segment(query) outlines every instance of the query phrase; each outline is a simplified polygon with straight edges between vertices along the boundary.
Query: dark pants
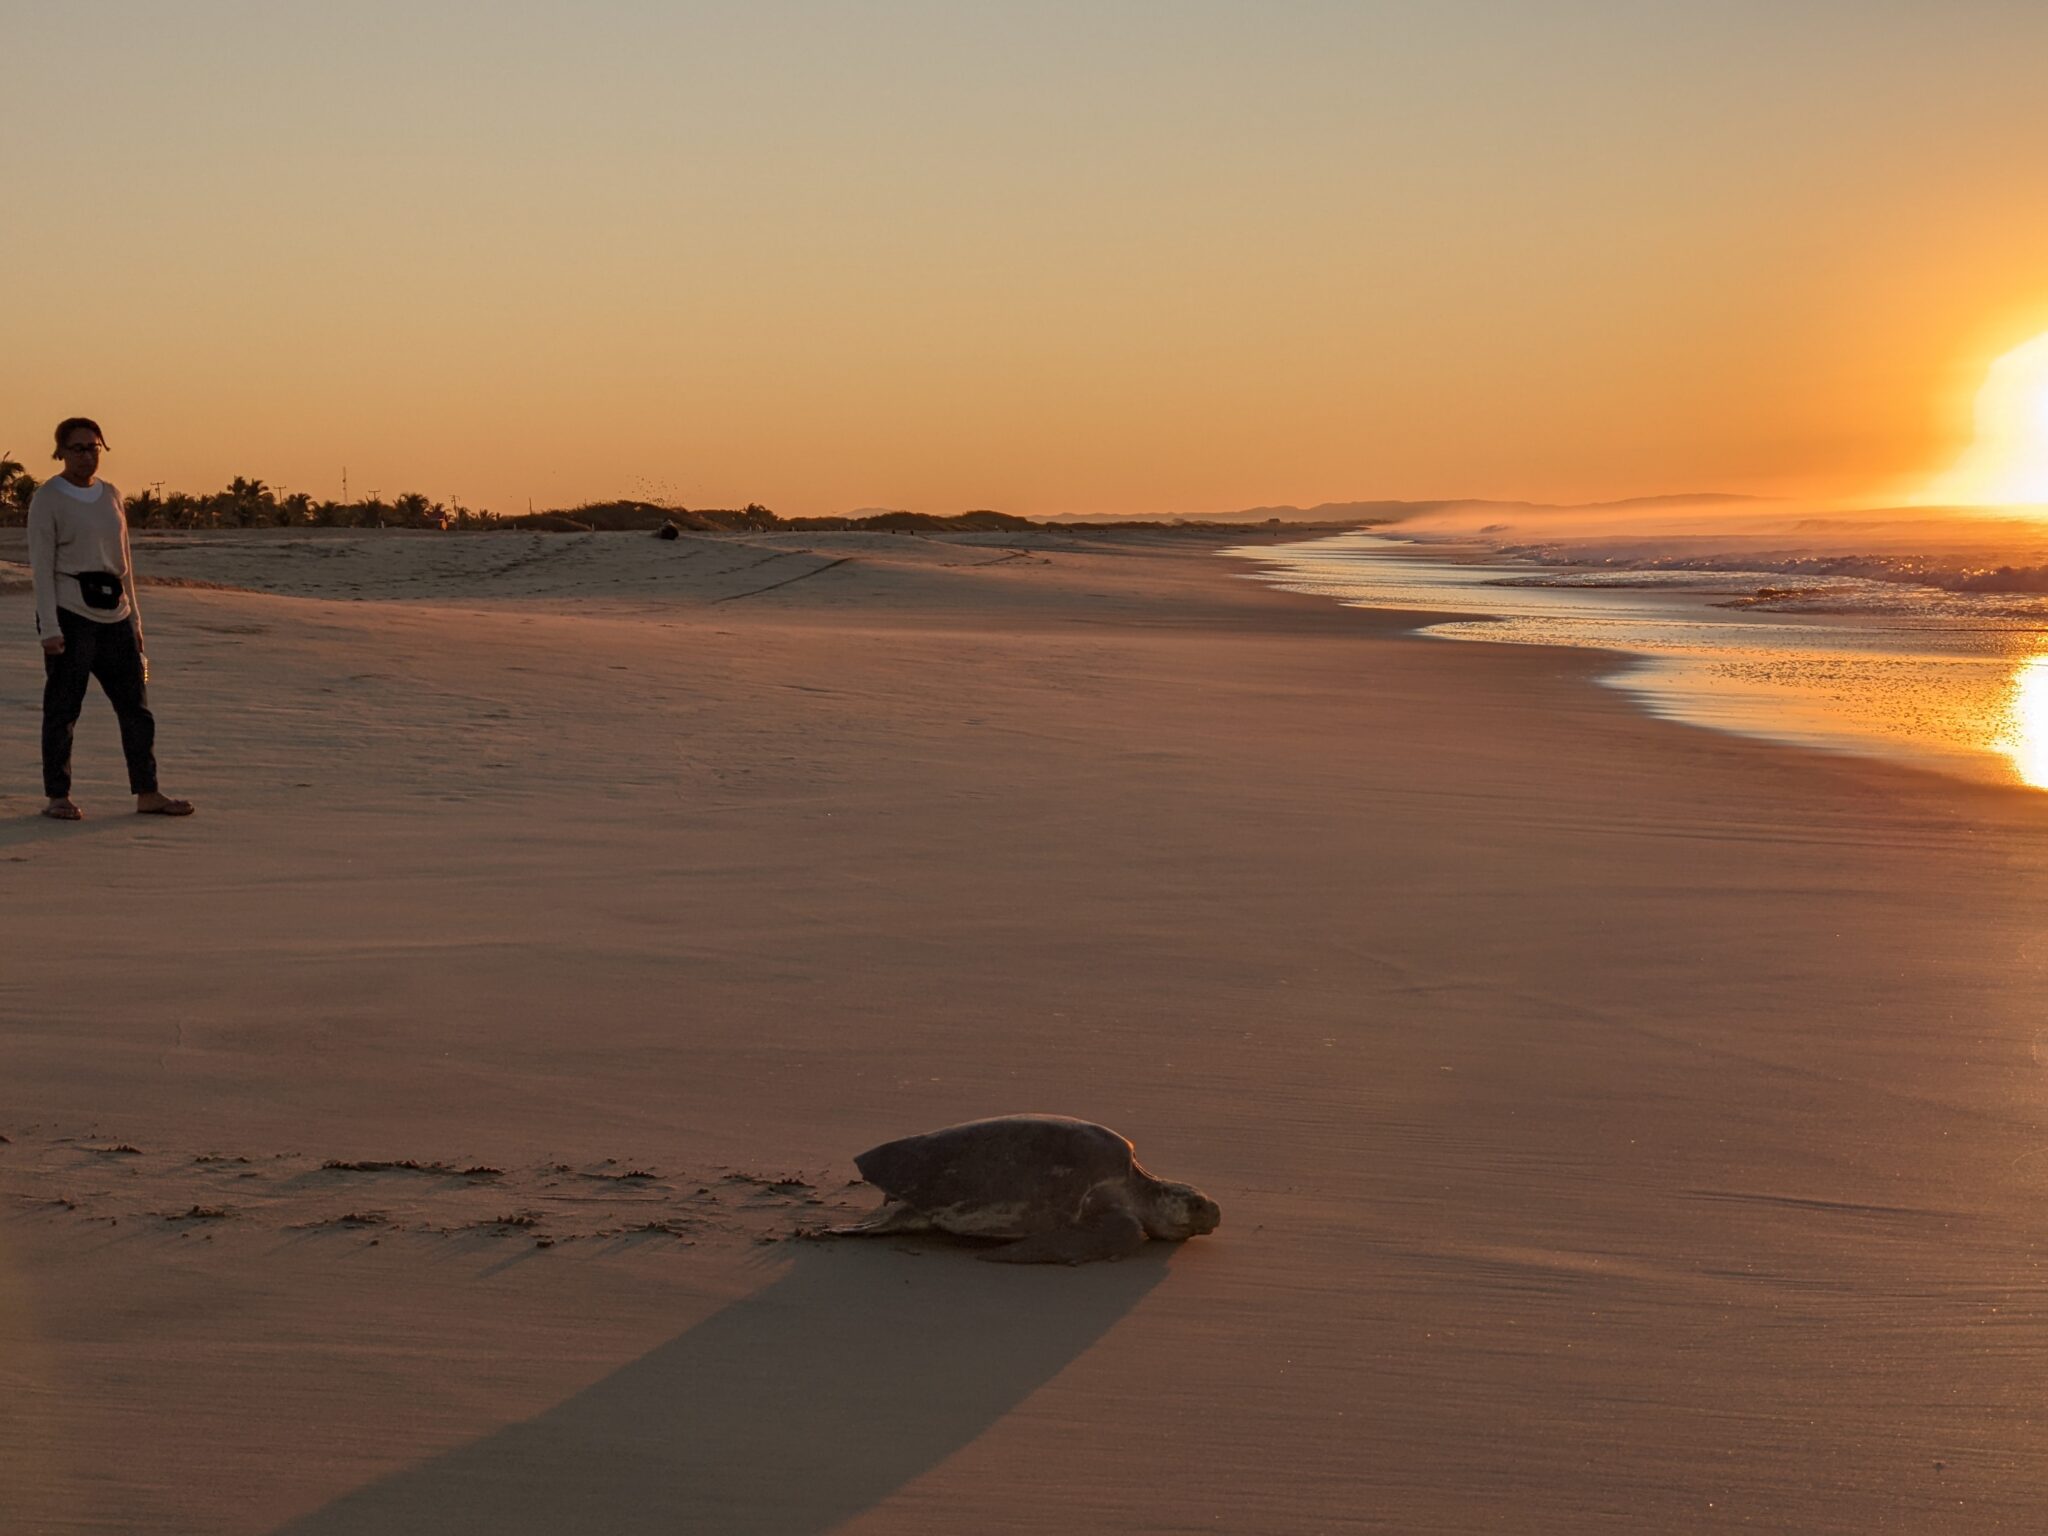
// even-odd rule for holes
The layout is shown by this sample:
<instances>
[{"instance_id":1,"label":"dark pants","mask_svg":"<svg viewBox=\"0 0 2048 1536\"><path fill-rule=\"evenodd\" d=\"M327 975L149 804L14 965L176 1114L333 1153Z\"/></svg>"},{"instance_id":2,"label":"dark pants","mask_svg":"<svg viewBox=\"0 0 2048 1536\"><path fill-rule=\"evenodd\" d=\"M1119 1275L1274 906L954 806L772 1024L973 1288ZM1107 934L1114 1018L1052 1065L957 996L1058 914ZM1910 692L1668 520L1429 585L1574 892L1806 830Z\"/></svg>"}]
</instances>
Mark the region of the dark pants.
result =
<instances>
[{"instance_id":1,"label":"dark pants","mask_svg":"<svg viewBox=\"0 0 2048 1536\"><path fill-rule=\"evenodd\" d=\"M70 766L75 728L91 679L96 677L116 712L132 792L142 796L159 788L153 751L155 723L147 704L140 648L132 619L103 623L60 609L58 615L66 649L59 655L45 655L46 681L43 698L42 753L45 794L52 799L67 798L71 787Z\"/></svg>"}]
</instances>

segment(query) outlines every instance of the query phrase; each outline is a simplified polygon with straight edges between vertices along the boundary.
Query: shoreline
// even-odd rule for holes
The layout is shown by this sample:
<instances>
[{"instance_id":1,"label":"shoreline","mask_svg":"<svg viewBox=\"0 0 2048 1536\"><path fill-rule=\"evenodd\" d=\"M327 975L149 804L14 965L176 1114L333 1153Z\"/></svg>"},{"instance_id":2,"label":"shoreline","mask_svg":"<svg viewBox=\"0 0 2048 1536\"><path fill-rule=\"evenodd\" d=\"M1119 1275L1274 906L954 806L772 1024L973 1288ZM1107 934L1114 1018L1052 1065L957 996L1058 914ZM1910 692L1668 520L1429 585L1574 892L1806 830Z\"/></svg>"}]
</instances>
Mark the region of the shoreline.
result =
<instances>
[{"instance_id":1,"label":"shoreline","mask_svg":"<svg viewBox=\"0 0 2048 1536\"><path fill-rule=\"evenodd\" d=\"M24 950L0 980L0 1289L24 1300L0 1319L20 1389L0 1412L0 1471L36 1517L91 1531L549 1530L579 1517L622 1530L647 1510L725 1530L1600 1530L2022 1524L2039 1505L2025 1350L1986 1350L1983 1329L2032 1319L2034 1215L2047 1188L2029 921L2048 878L2048 819L2035 794L1666 725L1592 681L1594 652L1445 644L1402 632L1410 617L1276 590L1190 547L1030 548L811 540L806 579L772 589L706 557L687 594L643 588L641 553L474 576L503 595L439 605L374 567L355 594L289 599L191 588L147 595L167 785L202 801L189 825L41 824L21 792L0 801L0 876ZM1085 1115L1131 1134L1148 1166L1222 1202L1220 1232L1129 1266L1009 1273L948 1249L764 1244L818 1201L853 1204L851 1155L888 1136L1021 1108ZM33 767L28 666L0 671L0 751ZM112 802L112 730L94 704L79 742L87 814ZM78 985L78 932L104 933L118 993ZM632 1201L597 1174L650 1173Z\"/></svg>"},{"instance_id":2,"label":"shoreline","mask_svg":"<svg viewBox=\"0 0 2048 1536\"><path fill-rule=\"evenodd\" d=\"M1269 582L1348 605L1416 612L1419 632L1436 639L1516 645L1551 644L1608 654L1615 665L1598 680L1656 719L1734 734L1784 748L1873 759L1970 782L2037 790L2048 786L2048 719L2038 669L2038 631L2023 625L1987 626L1844 609L1780 614L1725 600L1743 575L1689 570L1674 581L1616 579L1606 566L1539 565L1471 544L1440 544L1374 535L1361 547L1337 538L1319 558L1313 540L1294 556L1244 550Z\"/></svg>"}]
</instances>

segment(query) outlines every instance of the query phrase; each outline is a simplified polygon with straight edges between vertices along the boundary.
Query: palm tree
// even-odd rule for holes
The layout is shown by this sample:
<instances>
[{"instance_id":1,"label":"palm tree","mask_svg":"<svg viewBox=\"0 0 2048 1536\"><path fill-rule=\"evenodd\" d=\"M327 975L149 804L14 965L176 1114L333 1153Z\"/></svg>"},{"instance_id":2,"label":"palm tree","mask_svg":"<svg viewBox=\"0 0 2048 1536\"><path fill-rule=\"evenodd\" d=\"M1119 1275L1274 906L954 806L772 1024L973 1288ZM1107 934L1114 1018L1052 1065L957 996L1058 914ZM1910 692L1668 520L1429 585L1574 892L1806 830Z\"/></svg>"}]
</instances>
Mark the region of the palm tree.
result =
<instances>
[{"instance_id":1,"label":"palm tree","mask_svg":"<svg viewBox=\"0 0 2048 1536\"><path fill-rule=\"evenodd\" d=\"M164 520L165 504L162 495L154 489L145 489L125 500L124 507L128 522L134 527L150 526Z\"/></svg>"},{"instance_id":2,"label":"palm tree","mask_svg":"<svg viewBox=\"0 0 2048 1536\"><path fill-rule=\"evenodd\" d=\"M275 500L270 488L259 479L246 479L236 476L224 495L235 525L245 529L275 524Z\"/></svg>"},{"instance_id":3,"label":"palm tree","mask_svg":"<svg viewBox=\"0 0 2048 1536\"><path fill-rule=\"evenodd\" d=\"M38 484L10 454L0 455L0 510L25 512Z\"/></svg>"}]
</instances>

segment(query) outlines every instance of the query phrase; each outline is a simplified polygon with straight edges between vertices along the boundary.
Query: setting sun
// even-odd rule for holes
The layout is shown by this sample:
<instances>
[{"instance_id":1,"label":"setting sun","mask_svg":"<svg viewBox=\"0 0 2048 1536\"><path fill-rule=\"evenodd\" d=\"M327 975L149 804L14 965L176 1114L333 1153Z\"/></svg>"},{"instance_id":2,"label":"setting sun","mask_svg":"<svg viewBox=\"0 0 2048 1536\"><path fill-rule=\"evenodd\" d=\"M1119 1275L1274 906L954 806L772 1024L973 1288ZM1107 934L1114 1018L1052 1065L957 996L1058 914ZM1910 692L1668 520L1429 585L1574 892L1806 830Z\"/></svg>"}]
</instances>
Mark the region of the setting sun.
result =
<instances>
[{"instance_id":1,"label":"setting sun","mask_svg":"<svg viewBox=\"0 0 2048 1536\"><path fill-rule=\"evenodd\" d=\"M1930 484L1922 500L1937 504L2010 506L2048 503L2048 335L2040 336L1994 360L1976 399L1973 442L1949 470Z\"/></svg>"}]
</instances>

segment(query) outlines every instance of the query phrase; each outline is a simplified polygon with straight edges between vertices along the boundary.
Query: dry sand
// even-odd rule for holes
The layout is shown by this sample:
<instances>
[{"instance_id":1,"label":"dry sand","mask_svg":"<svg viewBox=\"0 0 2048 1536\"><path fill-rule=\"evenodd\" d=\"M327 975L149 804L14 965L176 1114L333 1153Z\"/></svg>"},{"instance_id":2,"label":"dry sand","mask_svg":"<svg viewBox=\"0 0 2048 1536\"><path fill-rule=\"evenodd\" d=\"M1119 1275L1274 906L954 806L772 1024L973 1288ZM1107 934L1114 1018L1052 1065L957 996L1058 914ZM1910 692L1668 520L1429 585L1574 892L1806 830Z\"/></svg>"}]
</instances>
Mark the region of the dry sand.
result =
<instances>
[{"instance_id":1,"label":"dry sand","mask_svg":"<svg viewBox=\"0 0 2048 1536\"><path fill-rule=\"evenodd\" d=\"M96 694L80 736L82 826L39 820L30 602L0 590L0 754L14 787L0 802L0 1533L614 1533L1976 1531L2039 1529L2048 1490L2037 1404L2048 1346L2038 1234L2048 1188L2048 1087L2039 1057L2048 799L1653 723L1590 682L1597 656L1411 639L1399 620L1264 589L1202 539L334 535L145 536L142 572L227 586L144 589L167 787L202 803L184 824L126 816L111 718ZM850 1156L881 1138L1023 1108L1101 1118L1224 1205L1221 1232L1117 1266L1015 1271L932 1246L787 1242L799 1223L862 1206Z\"/></svg>"}]
</instances>

